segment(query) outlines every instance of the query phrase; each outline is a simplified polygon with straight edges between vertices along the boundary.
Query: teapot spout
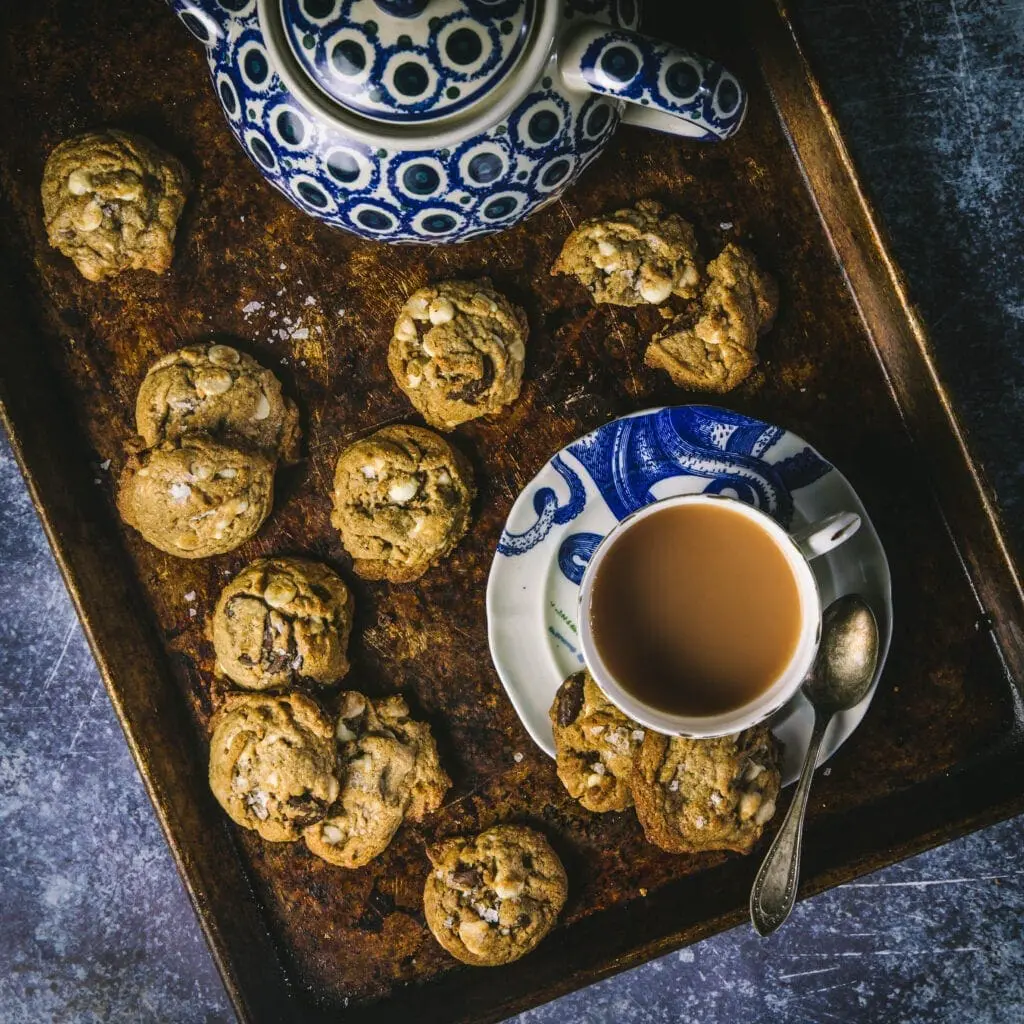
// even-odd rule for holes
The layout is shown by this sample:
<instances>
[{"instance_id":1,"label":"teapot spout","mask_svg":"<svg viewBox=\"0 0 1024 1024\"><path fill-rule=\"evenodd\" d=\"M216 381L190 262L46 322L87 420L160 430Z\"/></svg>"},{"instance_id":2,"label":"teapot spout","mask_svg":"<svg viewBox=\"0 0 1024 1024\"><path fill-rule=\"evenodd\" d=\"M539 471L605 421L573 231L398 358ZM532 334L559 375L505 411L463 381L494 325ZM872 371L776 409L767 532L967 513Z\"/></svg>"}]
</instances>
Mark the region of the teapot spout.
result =
<instances>
[{"instance_id":1,"label":"teapot spout","mask_svg":"<svg viewBox=\"0 0 1024 1024\"><path fill-rule=\"evenodd\" d=\"M219 44L225 37L228 12L215 0L167 0L169 5L179 17L191 34L206 46L211 48Z\"/></svg>"}]
</instances>

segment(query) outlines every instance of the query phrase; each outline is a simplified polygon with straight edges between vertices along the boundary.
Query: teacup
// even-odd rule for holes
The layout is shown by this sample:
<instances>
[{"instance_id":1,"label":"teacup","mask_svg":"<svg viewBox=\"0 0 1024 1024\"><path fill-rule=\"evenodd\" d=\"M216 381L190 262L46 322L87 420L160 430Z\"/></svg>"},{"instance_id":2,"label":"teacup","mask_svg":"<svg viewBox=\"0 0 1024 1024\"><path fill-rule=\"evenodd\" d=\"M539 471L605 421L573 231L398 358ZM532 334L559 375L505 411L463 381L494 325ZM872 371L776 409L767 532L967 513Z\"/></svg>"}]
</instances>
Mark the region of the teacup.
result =
<instances>
[{"instance_id":1,"label":"teacup","mask_svg":"<svg viewBox=\"0 0 1024 1024\"><path fill-rule=\"evenodd\" d=\"M813 665L820 638L822 601L810 562L853 537L862 522L857 514L843 511L789 533L765 513L737 499L716 495L683 495L654 502L619 522L604 538L589 562L580 587L579 624L583 657L592 676L611 702L636 722L664 734L704 737L734 734L767 718L793 698ZM693 703L703 709L673 710L665 700L654 701L638 694L648 684L636 682L644 672L656 680L668 649L689 651L706 667L718 657L728 663L728 682L714 678L717 667L665 678L682 705L687 703L687 686L694 686ZM716 565L723 560L734 568L734 579L701 579L679 576L678 566ZM712 527L707 536L735 539L732 548L703 544L698 536L679 533L687 523ZM724 602L733 600L748 611L748 620L723 622L719 613ZM642 582L627 575L633 565L651 565L652 590L643 593L646 568L635 569ZM746 685L741 675L748 668L768 674ZM743 575L747 551L760 575ZM617 584L622 583L628 606L621 605ZM685 619L676 614L683 604L691 611ZM690 513L662 515L670 509L689 509ZM753 621L760 614L772 628Z\"/></svg>"}]
</instances>

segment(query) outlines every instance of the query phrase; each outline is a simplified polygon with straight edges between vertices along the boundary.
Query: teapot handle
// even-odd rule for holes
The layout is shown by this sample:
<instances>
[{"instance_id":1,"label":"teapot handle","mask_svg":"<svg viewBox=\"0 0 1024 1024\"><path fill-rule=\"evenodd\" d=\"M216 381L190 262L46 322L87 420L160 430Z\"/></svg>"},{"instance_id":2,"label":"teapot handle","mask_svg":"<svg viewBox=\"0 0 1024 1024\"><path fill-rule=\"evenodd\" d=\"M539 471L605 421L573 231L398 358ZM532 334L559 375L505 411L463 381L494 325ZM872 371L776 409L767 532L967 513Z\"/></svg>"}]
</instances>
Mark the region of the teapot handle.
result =
<instances>
[{"instance_id":1,"label":"teapot handle","mask_svg":"<svg viewBox=\"0 0 1024 1024\"><path fill-rule=\"evenodd\" d=\"M591 22L575 25L559 50L559 68L570 87L627 101L623 116L625 121L676 134L709 141L726 140L740 129L747 107L747 94L737 78L721 64L638 33Z\"/></svg>"}]
</instances>

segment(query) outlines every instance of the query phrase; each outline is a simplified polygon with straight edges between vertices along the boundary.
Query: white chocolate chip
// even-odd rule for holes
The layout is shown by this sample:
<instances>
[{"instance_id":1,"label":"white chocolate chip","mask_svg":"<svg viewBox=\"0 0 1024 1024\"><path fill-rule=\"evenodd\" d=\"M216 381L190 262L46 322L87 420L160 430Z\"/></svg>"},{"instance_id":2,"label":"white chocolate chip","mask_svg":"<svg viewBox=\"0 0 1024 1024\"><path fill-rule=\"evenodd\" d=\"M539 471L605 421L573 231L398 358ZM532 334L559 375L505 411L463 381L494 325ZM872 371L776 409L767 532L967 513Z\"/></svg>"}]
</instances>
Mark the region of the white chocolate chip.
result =
<instances>
[{"instance_id":1,"label":"white chocolate chip","mask_svg":"<svg viewBox=\"0 0 1024 1024\"><path fill-rule=\"evenodd\" d=\"M209 465L205 463L195 462L190 467L191 475L196 479L201 481L209 479L213 475L213 471Z\"/></svg>"},{"instance_id":2,"label":"white chocolate chip","mask_svg":"<svg viewBox=\"0 0 1024 1024\"><path fill-rule=\"evenodd\" d=\"M345 695L339 714L341 719L349 719L357 717L365 711L366 707L366 702L364 697L360 694L354 691L348 691Z\"/></svg>"},{"instance_id":3,"label":"white chocolate chip","mask_svg":"<svg viewBox=\"0 0 1024 1024\"><path fill-rule=\"evenodd\" d=\"M418 483L413 479L408 479L404 481L397 481L391 485L388 491L388 496L390 501L396 504L404 504L411 500L416 494L419 489Z\"/></svg>"},{"instance_id":4,"label":"white chocolate chip","mask_svg":"<svg viewBox=\"0 0 1024 1024\"><path fill-rule=\"evenodd\" d=\"M406 305L407 310L410 316L416 320L429 320L429 304L427 298L420 294L416 294L409 299Z\"/></svg>"},{"instance_id":5,"label":"white chocolate chip","mask_svg":"<svg viewBox=\"0 0 1024 1024\"><path fill-rule=\"evenodd\" d=\"M602 776L595 774L590 774L587 778L587 783L586 781L587 788L594 788L600 786L603 781Z\"/></svg>"},{"instance_id":6,"label":"white chocolate chip","mask_svg":"<svg viewBox=\"0 0 1024 1024\"><path fill-rule=\"evenodd\" d=\"M267 419L270 414L271 408L269 400L265 394L261 392L253 416L254 420L261 421Z\"/></svg>"},{"instance_id":7,"label":"white chocolate chip","mask_svg":"<svg viewBox=\"0 0 1024 1024\"><path fill-rule=\"evenodd\" d=\"M598 250L602 256L612 256L616 255L618 251L614 245L604 240L600 240L598 243Z\"/></svg>"},{"instance_id":8,"label":"white chocolate chip","mask_svg":"<svg viewBox=\"0 0 1024 1024\"><path fill-rule=\"evenodd\" d=\"M604 775L606 771L604 764L599 761L591 765L591 771L595 774L599 776Z\"/></svg>"},{"instance_id":9,"label":"white chocolate chip","mask_svg":"<svg viewBox=\"0 0 1024 1024\"><path fill-rule=\"evenodd\" d=\"M750 791L743 794L739 802L738 810L740 819L744 822L754 816L761 807L763 802L761 794L754 791Z\"/></svg>"},{"instance_id":10,"label":"white chocolate chip","mask_svg":"<svg viewBox=\"0 0 1024 1024\"><path fill-rule=\"evenodd\" d=\"M417 330L414 321L410 316L402 315L396 322L394 330L394 336L402 341L412 341L416 339L417 335Z\"/></svg>"},{"instance_id":11,"label":"white chocolate chip","mask_svg":"<svg viewBox=\"0 0 1024 1024\"><path fill-rule=\"evenodd\" d=\"M99 228L102 223L102 210L99 204L93 199L75 216L74 221L75 227L84 232L90 232Z\"/></svg>"},{"instance_id":12,"label":"white chocolate chip","mask_svg":"<svg viewBox=\"0 0 1024 1024\"><path fill-rule=\"evenodd\" d=\"M641 281L638 290L642 298L646 301L653 304L659 303L665 301L671 295L672 289L672 282L665 279L656 279L654 280L645 280Z\"/></svg>"},{"instance_id":13,"label":"white chocolate chip","mask_svg":"<svg viewBox=\"0 0 1024 1024\"><path fill-rule=\"evenodd\" d=\"M339 720L335 732L336 738L339 742L344 743L353 742L356 738L356 733L350 729L343 720Z\"/></svg>"},{"instance_id":14,"label":"white chocolate chip","mask_svg":"<svg viewBox=\"0 0 1024 1024\"><path fill-rule=\"evenodd\" d=\"M376 479L377 475L375 467L371 465L364 465L361 469L362 474L366 479L371 480Z\"/></svg>"},{"instance_id":15,"label":"white chocolate chip","mask_svg":"<svg viewBox=\"0 0 1024 1024\"><path fill-rule=\"evenodd\" d=\"M446 486L452 483L451 477L446 470L442 469L437 474L437 481L439 485Z\"/></svg>"},{"instance_id":16,"label":"white chocolate chip","mask_svg":"<svg viewBox=\"0 0 1024 1024\"><path fill-rule=\"evenodd\" d=\"M672 792L678 792L680 784L678 779L674 779L669 783L668 789Z\"/></svg>"},{"instance_id":17,"label":"white chocolate chip","mask_svg":"<svg viewBox=\"0 0 1024 1024\"><path fill-rule=\"evenodd\" d=\"M343 834L339 828L331 824L324 824L321 831L323 840L327 843L333 845L341 842L343 838Z\"/></svg>"},{"instance_id":18,"label":"white chocolate chip","mask_svg":"<svg viewBox=\"0 0 1024 1024\"><path fill-rule=\"evenodd\" d=\"M231 467L227 467L217 471L216 476L223 479L234 479L237 475L237 471Z\"/></svg>"},{"instance_id":19,"label":"white chocolate chip","mask_svg":"<svg viewBox=\"0 0 1024 1024\"><path fill-rule=\"evenodd\" d=\"M67 186L69 192L73 195L80 196L92 191L92 183L91 176L86 170L79 168L71 173L68 179Z\"/></svg>"},{"instance_id":20,"label":"white chocolate chip","mask_svg":"<svg viewBox=\"0 0 1024 1024\"><path fill-rule=\"evenodd\" d=\"M746 769L742 778L746 781L753 781L765 770L764 766L757 763L752 762Z\"/></svg>"},{"instance_id":21,"label":"white chocolate chip","mask_svg":"<svg viewBox=\"0 0 1024 1024\"><path fill-rule=\"evenodd\" d=\"M645 737L645 731L642 729L634 729L631 733L631 738L633 741L638 743L643 741Z\"/></svg>"},{"instance_id":22,"label":"white chocolate chip","mask_svg":"<svg viewBox=\"0 0 1024 1024\"><path fill-rule=\"evenodd\" d=\"M229 390L233 383L233 378L225 369L214 368L197 375L195 382L195 386L198 393L205 396L215 396L223 394Z\"/></svg>"},{"instance_id":23,"label":"white chocolate chip","mask_svg":"<svg viewBox=\"0 0 1024 1024\"><path fill-rule=\"evenodd\" d=\"M694 824L695 828L699 829L703 829L706 825L706 821L704 817L698 815L694 820Z\"/></svg>"},{"instance_id":24,"label":"white chocolate chip","mask_svg":"<svg viewBox=\"0 0 1024 1024\"><path fill-rule=\"evenodd\" d=\"M280 609L288 605L297 596L298 590L294 583L286 577L274 577L267 585L263 594L264 601L272 608Z\"/></svg>"},{"instance_id":25,"label":"white chocolate chip","mask_svg":"<svg viewBox=\"0 0 1024 1024\"><path fill-rule=\"evenodd\" d=\"M236 350L228 346L222 345L212 345L207 354L210 361L219 366L226 366L237 365L240 361L240 355Z\"/></svg>"},{"instance_id":26,"label":"white chocolate chip","mask_svg":"<svg viewBox=\"0 0 1024 1024\"><path fill-rule=\"evenodd\" d=\"M435 325L441 325L449 322L454 318L455 312L454 307L448 299L442 296L438 296L431 303L428 310L428 316L431 323Z\"/></svg>"},{"instance_id":27,"label":"white chocolate chip","mask_svg":"<svg viewBox=\"0 0 1024 1024\"><path fill-rule=\"evenodd\" d=\"M240 499L234 504L234 508L233 510L234 514L241 514L246 512L249 507L249 502L244 499Z\"/></svg>"},{"instance_id":28,"label":"white chocolate chip","mask_svg":"<svg viewBox=\"0 0 1024 1024\"><path fill-rule=\"evenodd\" d=\"M170 485L168 492L171 499L177 503L182 503L188 500L191 494L191 488L188 484L180 482L175 482Z\"/></svg>"},{"instance_id":29,"label":"white chocolate chip","mask_svg":"<svg viewBox=\"0 0 1024 1024\"><path fill-rule=\"evenodd\" d=\"M769 821L775 812L776 806L774 800L769 799L763 803L756 813L754 820L756 825L763 825Z\"/></svg>"},{"instance_id":30,"label":"white chocolate chip","mask_svg":"<svg viewBox=\"0 0 1024 1024\"><path fill-rule=\"evenodd\" d=\"M422 376L418 374L409 374L407 377L407 386L414 389L419 387L422 382Z\"/></svg>"},{"instance_id":31,"label":"white chocolate chip","mask_svg":"<svg viewBox=\"0 0 1024 1024\"><path fill-rule=\"evenodd\" d=\"M521 340L513 340L508 346L508 355L513 362L522 362L525 358L525 346Z\"/></svg>"}]
</instances>

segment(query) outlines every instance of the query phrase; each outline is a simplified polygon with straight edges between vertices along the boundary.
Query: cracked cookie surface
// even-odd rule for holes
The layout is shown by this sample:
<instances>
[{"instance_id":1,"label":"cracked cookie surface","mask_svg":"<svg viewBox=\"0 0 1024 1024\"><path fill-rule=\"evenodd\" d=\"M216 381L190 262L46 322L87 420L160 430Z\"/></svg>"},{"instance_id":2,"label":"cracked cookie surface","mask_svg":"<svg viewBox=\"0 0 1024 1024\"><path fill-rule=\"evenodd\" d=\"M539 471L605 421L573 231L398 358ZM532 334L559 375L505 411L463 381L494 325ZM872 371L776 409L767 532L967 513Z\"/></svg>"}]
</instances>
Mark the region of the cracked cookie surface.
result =
<instances>
[{"instance_id":1,"label":"cracked cookie surface","mask_svg":"<svg viewBox=\"0 0 1024 1024\"><path fill-rule=\"evenodd\" d=\"M113 129L77 136L58 145L49 156L43 174L41 189L45 226L50 244L72 260L80 273L90 281L101 281L128 269L143 269L162 274L171 265L177 223L186 199L188 177L182 163L142 137Z\"/></svg>"},{"instance_id":2,"label":"cracked cookie surface","mask_svg":"<svg viewBox=\"0 0 1024 1024\"><path fill-rule=\"evenodd\" d=\"M645 737L645 730L610 703L587 671L583 670L567 678L557 692L550 713L555 743L557 774L569 794L587 809L595 812L620 811L632 806L631 779L634 757Z\"/></svg>"},{"instance_id":3,"label":"cracked cookie surface","mask_svg":"<svg viewBox=\"0 0 1024 1024\"><path fill-rule=\"evenodd\" d=\"M316 703L301 694L272 695L246 694L231 696L213 719L210 745L209 778L211 789L224 810L238 824L259 833L266 840L279 842L296 840L305 828L322 817L339 794L333 728Z\"/></svg>"},{"instance_id":4,"label":"cracked cookie surface","mask_svg":"<svg viewBox=\"0 0 1024 1024\"><path fill-rule=\"evenodd\" d=\"M468 461L442 437L421 427L388 426L352 445L339 455L334 482L332 523L340 532L343 545L354 560L354 571L363 578L408 582L419 578L427 569L452 550L468 529L470 505L475 490Z\"/></svg>"},{"instance_id":5,"label":"cracked cookie surface","mask_svg":"<svg viewBox=\"0 0 1024 1024\"><path fill-rule=\"evenodd\" d=\"M248 565L223 590L216 605L210 633L215 648L217 669L239 686L255 690L290 685L304 679L323 686L335 683L349 671L347 648L351 629L354 604L350 591L338 575L322 563L300 558L262 558Z\"/></svg>"},{"instance_id":6,"label":"cracked cookie surface","mask_svg":"<svg viewBox=\"0 0 1024 1024\"><path fill-rule=\"evenodd\" d=\"M399 695L373 700L354 690L341 695L341 708L336 729L341 787L337 799L320 821L305 830L304 839L311 852L334 865L349 868L361 867L383 852L404 820L418 821L439 807L451 783L441 765L434 739L427 723L410 719L408 705Z\"/></svg>"},{"instance_id":7,"label":"cracked cookie surface","mask_svg":"<svg viewBox=\"0 0 1024 1024\"><path fill-rule=\"evenodd\" d=\"M518 397L522 380L528 323L524 312L495 290L488 279L476 282L448 281L416 290L404 304L396 321L389 349L388 364L397 384L430 425L445 431L476 417L498 412Z\"/></svg>"},{"instance_id":8,"label":"cracked cookie surface","mask_svg":"<svg viewBox=\"0 0 1024 1024\"><path fill-rule=\"evenodd\" d=\"M746 379L758 363L756 348L758 338L770 329L778 309L778 291L774 278L760 270L752 253L731 242L707 267L708 282L697 308L676 316L666 329L655 335L645 354L646 365L666 371L678 386L719 393L728 392Z\"/></svg>"},{"instance_id":9,"label":"cracked cookie surface","mask_svg":"<svg viewBox=\"0 0 1024 1024\"><path fill-rule=\"evenodd\" d=\"M542 835L524 826L498 825L474 837L447 839L427 848L433 869L427 879L424 894L424 911L429 928L440 944L459 961L476 966L493 966L512 962L534 949L551 930L568 896L567 878L560 860Z\"/></svg>"},{"instance_id":10,"label":"cracked cookie surface","mask_svg":"<svg viewBox=\"0 0 1024 1024\"><path fill-rule=\"evenodd\" d=\"M203 432L221 439L240 438L269 455L289 463L298 459L300 435L297 407L292 400L283 395L281 385L275 375L252 358L230 346L219 344L198 344L184 347L157 360L149 369L140 387L136 403L136 423L138 432L149 446L165 441L175 441L187 433Z\"/></svg>"},{"instance_id":11,"label":"cracked cookie surface","mask_svg":"<svg viewBox=\"0 0 1024 1024\"><path fill-rule=\"evenodd\" d=\"M130 456L120 478L116 505L124 521L160 550L184 558L199 558L231 551L255 534L272 508L274 464L262 454L227 446L202 435L188 435L176 443L167 442Z\"/></svg>"},{"instance_id":12,"label":"cracked cookie surface","mask_svg":"<svg viewBox=\"0 0 1024 1024\"><path fill-rule=\"evenodd\" d=\"M692 299L698 292L702 267L693 226L655 201L641 200L633 207L582 222L568 237L550 273L573 275L589 290L595 302L631 306L662 303L673 295Z\"/></svg>"},{"instance_id":13,"label":"cracked cookie surface","mask_svg":"<svg viewBox=\"0 0 1024 1024\"><path fill-rule=\"evenodd\" d=\"M732 736L704 739L669 737L648 730L634 765L632 788L638 817L649 842L671 852L690 853L721 849L749 854L774 813L780 786L780 744L766 726L759 725Z\"/></svg>"}]
</instances>

